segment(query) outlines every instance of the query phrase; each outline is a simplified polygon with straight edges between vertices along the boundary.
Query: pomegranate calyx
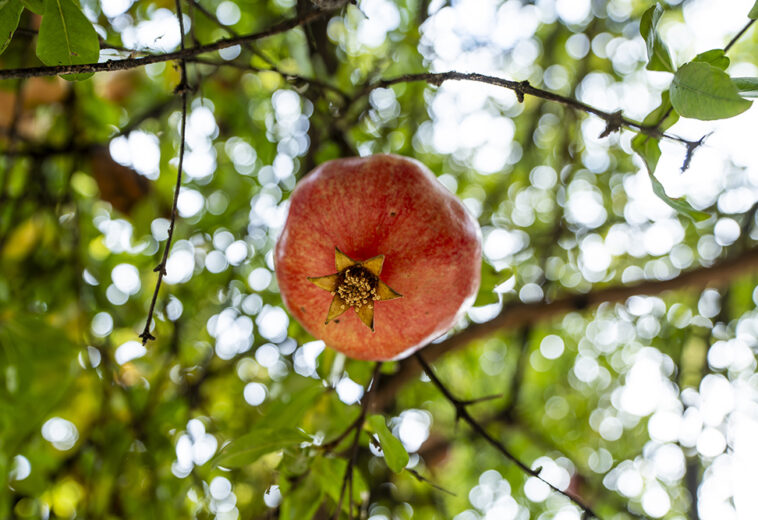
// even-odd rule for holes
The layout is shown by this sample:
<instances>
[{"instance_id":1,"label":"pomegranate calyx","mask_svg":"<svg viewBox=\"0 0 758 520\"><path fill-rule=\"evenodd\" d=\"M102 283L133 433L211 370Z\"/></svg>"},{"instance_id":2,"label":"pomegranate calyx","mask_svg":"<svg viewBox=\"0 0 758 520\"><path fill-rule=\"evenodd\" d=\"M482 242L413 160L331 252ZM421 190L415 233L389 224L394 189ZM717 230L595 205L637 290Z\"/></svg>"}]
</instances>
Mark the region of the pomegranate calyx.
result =
<instances>
[{"instance_id":1,"label":"pomegranate calyx","mask_svg":"<svg viewBox=\"0 0 758 520\"><path fill-rule=\"evenodd\" d=\"M308 277L309 281L320 288L329 291L333 296L327 315L325 323L328 323L346 312L349 308L353 308L360 319L373 333L374 329L374 302L398 298L402 296L381 280L380 276L384 260L384 255L379 255L363 261L353 260L335 246L335 263L337 272L333 274L319 277Z\"/></svg>"}]
</instances>

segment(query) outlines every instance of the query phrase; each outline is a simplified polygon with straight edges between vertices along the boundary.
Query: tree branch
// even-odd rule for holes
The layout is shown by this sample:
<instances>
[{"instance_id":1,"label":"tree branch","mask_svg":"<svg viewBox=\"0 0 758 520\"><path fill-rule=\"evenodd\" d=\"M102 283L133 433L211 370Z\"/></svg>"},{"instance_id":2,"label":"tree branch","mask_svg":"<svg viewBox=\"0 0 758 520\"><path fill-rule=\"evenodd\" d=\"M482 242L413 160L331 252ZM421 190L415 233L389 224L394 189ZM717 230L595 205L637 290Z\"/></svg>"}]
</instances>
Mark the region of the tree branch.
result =
<instances>
[{"instance_id":1,"label":"tree branch","mask_svg":"<svg viewBox=\"0 0 758 520\"><path fill-rule=\"evenodd\" d=\"M445 397L456 409L456 417L464 420L476 433L517 466L525 473L543 482L553 490L567 498L581 509L584 513L584 518L594 517L599 518L589 505L585 504L581 499L555 486L540 476L540 469L532 469L519 459L512 453L501 443L489 434L482 425L478 422L469 414L466 403L453 396L449 389L447 389L421 355L416 352L415 357L425 373Z\"/></svg>"},{"instance_id":2,"label":"tree branch","mask_svg":"<svg viewBox=\"0 0 758 520\"><path fill-rule=\"evenodd\" d=\"M724 48L725 53L729 51L730 49L740 38L752 25L756 20L751 18L746 24L729 42Z\"/></svg>"},{"instance_id":3,"label":"tree branch","mask_svg":"<svg viewBox=\"0 0 758 520\"><path fill-rule=\"evenodd\" d=\"M473 341L502 331L518 329L528 325L549 320L572 311L581 310L604 303L621 302L634 295L651 295L679 289L700 288L707 286L721 286L744 274L758 271L758 248L754 248L733 259L724 260L713 265L692 270L669 280L645 281L634 285L613 287L595 290L586 294L573 294L550 301L543 301L535 303L514 303L504 306L501 312L493 319L483 323L470 325L462 331L439 343L429 345L423 350L426 360L434 361L447 353L464 347ZM400 361L398 371L387 379L373 401L375 407L380 410L388 405L401 386L417 376L420 371L418 366L408 360Z\"/></svg>"},{"instance_id":4,"label":"tree branch","mask_svg":"<svg viewBox=\"0 0 758 520\"><path fill-rule=\"evenodd\" d=\"M465 73L453 71L436 73L424 73L408 74L392 78L381 80L367 86L357 94L356 99L364 96L378 88L385 88L395 84L422 81L437 86L447 81L472 81L501 87L514 91L519 102L523 102L525 96L531 96L559 103L570 108L600 117L606 122L606 127L599 137L604 137L625 127L657 139L666 139L695 147L701 143L662 132L656 126L646 125L624 117L621 111L608 112L587 104L576 99L532 86L528 81L515 81L477 73Z\"/></svg>"},{"instance_id":5,"label":"tree branch","mask_svg":"<svg viewBox=\"0 0 758 520\"><path fill-rule=\"evenodd\" d=\"M100 63L94 63L74 65L48 66L0 70L0 80L79 73L89 73L126 70L141 67L149 64L190 58L199 55L258 40L287 31L327 15L334 10L323 11L315 10L297 17L278 23L267 29L259 32L232 38L225 38L209 44L185 48L184 46L178 51L135 58L129 58L117 60L110 60Z\"/></svg>"}]
</instances>

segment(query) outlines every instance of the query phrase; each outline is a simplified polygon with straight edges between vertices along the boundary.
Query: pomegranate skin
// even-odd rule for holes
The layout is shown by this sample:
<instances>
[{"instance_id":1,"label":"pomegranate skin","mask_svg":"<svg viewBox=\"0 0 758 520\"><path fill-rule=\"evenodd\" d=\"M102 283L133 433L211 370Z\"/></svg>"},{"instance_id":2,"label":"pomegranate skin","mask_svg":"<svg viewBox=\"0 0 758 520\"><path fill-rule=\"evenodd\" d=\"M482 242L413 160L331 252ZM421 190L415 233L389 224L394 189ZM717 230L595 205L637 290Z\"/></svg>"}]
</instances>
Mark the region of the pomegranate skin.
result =
<instances>
[{"instance_id":1,"label":"pomegranate skin","mask_svg":"<svg viewBox=\"0 0 758 520\"><path fill-rule=\"evenodd\" d=\"M481 260L481 233L478 225L457 198L442 186L425 166L416 160L394 155L374 155L369 157L338 159L322 164L305 177L293 191L286 223L275 247L276 276L283 301L292 315L315 337L350 357L365 360L388 360L406 357L447 331L473 301L479 288ZM327 324L325 319L333 297L331 293L314 285L307 278L335 274L335 247L357 262L384 254L384 261L379 278L403 297L375 303L373 331L363 323L352 308Z\"/></svg>"}]
</instances>

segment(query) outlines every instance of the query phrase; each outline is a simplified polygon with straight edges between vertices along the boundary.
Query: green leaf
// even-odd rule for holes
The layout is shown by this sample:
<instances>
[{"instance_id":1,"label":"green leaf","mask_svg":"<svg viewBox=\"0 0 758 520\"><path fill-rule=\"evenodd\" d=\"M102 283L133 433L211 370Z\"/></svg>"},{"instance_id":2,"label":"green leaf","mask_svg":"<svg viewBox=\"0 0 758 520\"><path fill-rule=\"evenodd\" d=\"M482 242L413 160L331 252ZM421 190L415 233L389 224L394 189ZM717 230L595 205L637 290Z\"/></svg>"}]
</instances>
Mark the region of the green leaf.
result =
<instances>
[{"instance_id":1,"label":"green leaf","mask_svg":"<svg viewBox=\"0 0 758 520\"><path fill-rule=\"evenodd\" d=\"M481 287L473 306L482 306L490 304L498 303L499 299L499 294L490 288L495 288L513 276L513 271L509 269L498 271L489 263L483 260L481 267Z\"/></svg>"},{"instance_id":2,"label":"green leaf","mask_svg":"<svg viewBox=\"0 0 758 520\"><path fill-rule=\"evenodd\" d=\"M643 121L643 125L657 127L662 133L675 124L679 120L679 115L674 111L669 98L669 92L662 92L660 105L648 114ZM658 139L641 133L632 139L632 149L640 155L651 175L655 170L661 154Z\"/></svg>"},{"instance_id":3,"label":"green leaf","mask_svg":"<svg viewBox=\"0 0 758 520\"><path fill-rule=\"evenodd\" d=\"M296 446L305 441L311 440L308 436L300 430L291 427L286 429L275 429L267 427L261 427L238 438L226 445L216 457L214 462L216 466L223 466L229 468L237 468L253 463L262 456L269 453Z\"/></svg>"},{"instance_id":4,"label":"green leaf","mask_svg":"<svg viewBox=\"0 0 758 520\"><path fill-rule=\"evenodd\" d=\"M324 394L324 389L319 382L312 379L297 378L303 380L306 386L295 384L292 385L293 393L287 396L287 400L281 399L274 402L271 407L267 410L263 419L266 423L266 427L274 430L286 428L299 424L304 415L312 406L318 398Z\"/></svg>"},{"instance_id":5,"label":"green leaf","mask_svg":"<svg viewBox=\"0 0 758 520\"><path fill-rule=\"evenodd\" d=\"M758 19L758 0L757 0L753 7L751 9L748 14L749 19Z\"/></svg>"},{"instance_id":6,"label":"green leaf","mask_svg":"<svg viewBox=\"0 0 758 520\"><path fill-rule=\"evenodd\" d=\"M387 427L384 416L377 414L369 417L367 423L377 435L383 452L385 460L388 466L393 472L398 473L402 471L408 463L409 456L400 440L393 435Z\"/></svg>"},{"instance_id":7,"label":"green leaf","mask_svg":"<svg viewBox=\"0 0 758 520\"><path fill-rule=\"evenodd\" d=\"M339 496L342 490L342 484L347 466L347 461L341 458L323 457L319 456L314 461L311 466L310 474L314 476L318 484L336 504L339 500ZM353 498L354 502L361 502L361 495L368 493L369 489L366 481L360 472L358 467L353 467ZM348 508L348 500L343 500L343 511L347 512Z\"/></svg>"},{"instance_id":8,"label":"green leaf","mask_svg":"<svg viewBox=\"0 0 758 520\"><path fill-rule=\"evenodd\" d=\"M43 0L21 0L22 4L28 9L34 13L40 15L42 15L44 11L44 4Z\"/></svg>"},{"instance_id":9,"label":"green leaf","mask_svg":"<svg viewBox=\"0 0 758 520\"><path fill-rule=\"evenodd\" d=\"M651 181L653 190L656 195L667 204L681 214L696 222L706 220L711 217L709 214L695 209L683 198L671 198L666 194L663 186L654 175L650 174L649 177Z\"/></svg>"},{"instance_id":10,"label":"green leaf","mask_svg":"<svg viewBox=\"0 0 758 520\"><path fill-rule=\"evenodd\" d=\"M730 59L726 55L723 49L713 49L699 54L691 61L696 62L703 62L708 63L720 69L725 71L728 67L730 63Z\"/></svg>"},{"instance_id":11,"label":"green leaf","mask_svg":"<svg viewBox=\"0 0 758 520\"><path fill-rule=\"evenodd\" d=\"M286 520L310 520L315 516L324 498L325 492L319 484L317 477L312 470L307 477L295 487L283 493L280 513L279 518Z\"/></svg>"},{"instance_id":12,"label":"green leaf","mask_svg":"<svg viewBox=\"0 0 758 520\"><path fill-rule=\"evenodd\" d=\"M649 175L653 188L654 193L662 200L678 212L694 221L701 221L711 217L707 213L693 209L684 199L679 198L675 199L668 196L665 192L662 185L654 176L654 172L661 154L658 139L644 134L638 134L632 141L632 147L642 158ZM646 116L643 122L644 126L656 126L662 133L675 124L680 117L673 109L668 92L662 92L660 105Z\"/></svg>"},{"instance_id":13,"label":"green leaf","mask_svg":"<svg viewBox=\"0 0 758 520\"><path fill-rule=\"evenodd\" d=\"M745 111L751 106L752 102L740 97L737 88L726 73L715 66L702 62L692 62L682 66L676 73L670 87L671 101L674 107L681 116L703 120L714 120L732 117Z\"/></svg>"},{"instance_id":14,"label":"green leaf","mask_svg":"<svg viewBox=\"0 0 758 520\"><path fill-rule=\"evenodd\" d=\"M10 42L13 35L18 25L23 8L23 4L18 0L0 0L0 54L4 51Z\"/></svg>"},{"instance_id":15,"label":"green leaf","mask_svg":"<svg viewBox=\"0 0 758 520\"><path fill-rule=\"evenodd\" d=\"M13 444L27 437L30 432L37 430L51 412L67 395L67 391L75 376L80 373L80 368L76 361L77 345L70 341L62 331L37 318L12 316L4 324L0 324L0 444L11 453L18 448Z\"/></svg>"},{"instance_id":16,"label":"green leaf","mask_svg":"<svg viewBox=\"0 0 758 520\"><path fill-rule=\"evenodd\" d=\"M674 72L674 68L669 51L658 34L657 27L660 18L663 13L663 9L660 4L656 3L656 5L648 9L643 15L640 21L640 33L646 42L648 54L648 63L646 67L648 70Z\"/></svg>"},{"instance_id":17,"label":"green leaf","mask_svg":"<svg viewBox=\"0 0 758 520\"><path fill-rule=\"evenodd\" d=\"M72 0L44 0L44 13L39 31L36 52L41 61L46 65L52 66L81 64L97 62L99 55L99 40L92 24ZM92 73L86 74L64 75L63 78L80 80L90 77Z\"/></svg>"},{"instance_id":18,"label":"green leaf","mask_svg":"<svg viewBox=\"0 0 758 520\"><path fill-rule=\"evenodd\" d=\"M731 78L732 82L735 86L740 92L741 96L752 97L758 97L758 78L754 77L739 77L735 78Z\"/></svg>"}]
</instances>

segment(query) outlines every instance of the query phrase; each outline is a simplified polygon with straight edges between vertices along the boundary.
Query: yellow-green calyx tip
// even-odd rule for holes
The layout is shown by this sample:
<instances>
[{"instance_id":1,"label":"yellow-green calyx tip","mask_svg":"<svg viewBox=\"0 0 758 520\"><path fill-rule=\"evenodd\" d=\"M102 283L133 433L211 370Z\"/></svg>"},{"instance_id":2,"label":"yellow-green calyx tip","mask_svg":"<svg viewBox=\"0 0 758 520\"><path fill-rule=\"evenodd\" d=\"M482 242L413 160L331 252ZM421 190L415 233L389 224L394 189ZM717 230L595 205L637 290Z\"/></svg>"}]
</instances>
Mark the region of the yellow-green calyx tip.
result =
<instances>
[{"instance_id":1,"label":"yellow-green calyx tip","mask_svg":"<svg viewBox=\"0 0 758 520\"><path fill-rule=\"evenodd\" d=\"M335 263L337 272L330 275L318 277L308 277L309 281L320 288L329 291L333 296L327 315L325 323L329 323L352 307L365 325L373 332L374 328L374 302L394 299L402 296L392 289L380 279L380 275L385 255L379 255L363 261L357 261L350 258L337 248L335 248Z\"/></svg>"}]
</instances>

